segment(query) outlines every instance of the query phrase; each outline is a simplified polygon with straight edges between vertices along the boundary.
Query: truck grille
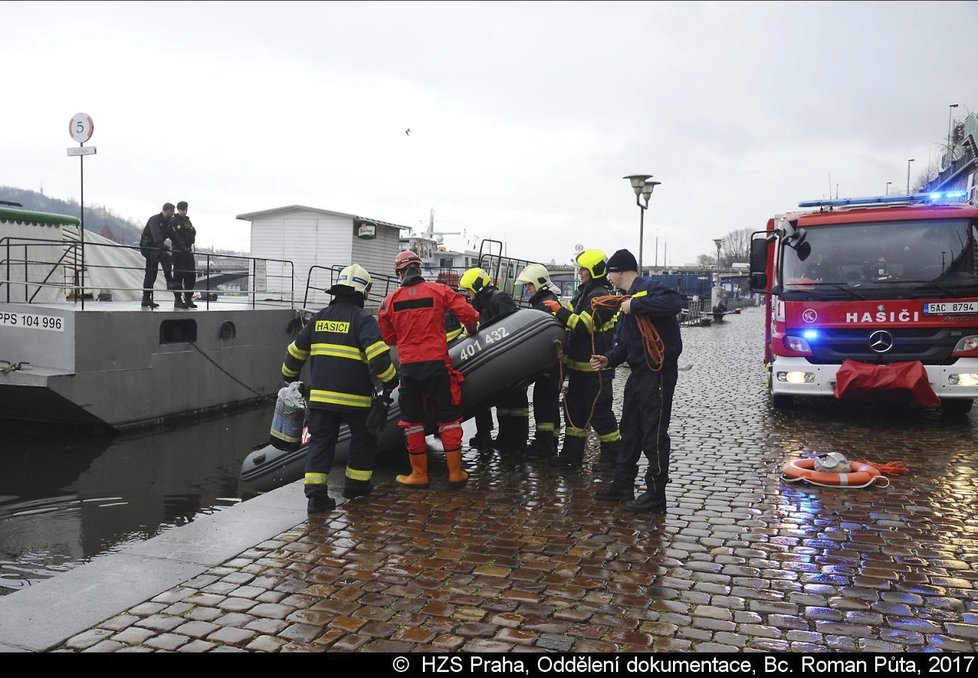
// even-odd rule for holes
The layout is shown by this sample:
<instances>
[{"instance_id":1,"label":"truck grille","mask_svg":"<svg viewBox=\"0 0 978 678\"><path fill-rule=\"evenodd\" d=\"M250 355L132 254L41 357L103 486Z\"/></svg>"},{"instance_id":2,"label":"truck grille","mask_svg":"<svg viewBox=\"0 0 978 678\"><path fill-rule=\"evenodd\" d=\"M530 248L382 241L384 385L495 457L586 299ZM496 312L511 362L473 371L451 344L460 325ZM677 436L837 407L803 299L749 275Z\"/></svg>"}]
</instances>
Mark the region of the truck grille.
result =
<instances>
[{"instance_id":1,"label":"truck grille","mask_svg":"<svg viewBox=\"0 0 978 678\"><path fill-rule=\"evenodd\" d=\"M953 348L963 336L978 334L978 327L966 328L868 328L854 329L820 328L820 337L809 343L814 354L807 359L814 364L841 364L846 358L870 363L885 364L895 362L919 360L927 364L953 364L957 359L950 356ZM797 328L787 333L801 337L802 328Z\"/></svg>"}]
</instances>

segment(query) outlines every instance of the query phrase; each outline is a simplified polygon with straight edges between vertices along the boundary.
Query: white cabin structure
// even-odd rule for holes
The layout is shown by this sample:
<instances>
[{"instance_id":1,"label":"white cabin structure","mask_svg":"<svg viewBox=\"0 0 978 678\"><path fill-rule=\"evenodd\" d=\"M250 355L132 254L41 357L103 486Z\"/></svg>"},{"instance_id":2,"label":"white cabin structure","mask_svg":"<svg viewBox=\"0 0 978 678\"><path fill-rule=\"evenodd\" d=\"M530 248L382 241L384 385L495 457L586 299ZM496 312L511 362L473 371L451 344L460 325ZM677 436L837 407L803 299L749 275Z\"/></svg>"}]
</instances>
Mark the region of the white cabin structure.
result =
<instances>
[{"instance_id":1,"label":"white cabin structure","mask_svg":"<svg viewBox=\"0 0 978 678\"><path fill-rule=\"evenodd\" d=\"M408 227L346 213L299 205L292 205L237 215L237 219L251 222L250 256L273 260L288 260L294 264L294 284L288 265L275 261L268 261L263 283L260 275L255 285L262 284L264 289L256 287L258 299L294 299L296 304L302 304L308 280L310 287L325 288L329 286L329 273L320 269L310 270L314 267L344 267L355 262L373 273L393 274L393 260L399 250L399 237L402 230L410 231ZM305 307L320 308L332 298L320 290L310 289Z\"/></svg>"}]
</instances>

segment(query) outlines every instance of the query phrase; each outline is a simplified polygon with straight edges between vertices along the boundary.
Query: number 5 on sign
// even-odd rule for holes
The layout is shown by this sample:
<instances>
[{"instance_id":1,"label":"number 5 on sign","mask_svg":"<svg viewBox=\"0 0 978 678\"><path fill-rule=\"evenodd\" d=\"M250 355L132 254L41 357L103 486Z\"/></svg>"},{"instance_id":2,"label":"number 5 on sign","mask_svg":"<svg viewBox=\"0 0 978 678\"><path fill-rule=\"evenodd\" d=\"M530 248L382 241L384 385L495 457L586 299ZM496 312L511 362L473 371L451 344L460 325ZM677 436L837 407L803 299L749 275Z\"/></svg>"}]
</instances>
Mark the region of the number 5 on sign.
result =
<instances>
[{"instance_id":1,"label":"number 5 on sign","mask_svg":"<svg viewBox=\"0 0 978 678\"><path fill-rule=\"evenodd\" d=\"M77 113L71 119L69 125L69 133L73 140L79 143L85 143L91 138L94 130L94 125L91 117L85 113Z\"/></svg>"}]
</instances>

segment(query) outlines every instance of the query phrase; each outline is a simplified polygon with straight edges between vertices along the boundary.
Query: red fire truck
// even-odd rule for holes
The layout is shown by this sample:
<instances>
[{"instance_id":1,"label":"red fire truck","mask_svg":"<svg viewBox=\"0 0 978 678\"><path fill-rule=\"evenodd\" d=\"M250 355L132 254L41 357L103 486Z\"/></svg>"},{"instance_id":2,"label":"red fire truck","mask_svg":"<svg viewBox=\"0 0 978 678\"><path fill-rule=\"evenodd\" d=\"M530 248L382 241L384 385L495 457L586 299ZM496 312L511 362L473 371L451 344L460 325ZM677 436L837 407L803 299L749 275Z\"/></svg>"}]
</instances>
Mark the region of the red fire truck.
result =
<instances>
[{"instance_id":1,"label":"red fire truck","mask_svg":"<svg viewBox=\"0 0 978 678\"><path fill-rule=\"evenodd\" d=\"M899 389L912 389L907 380L886 371L907 368L915 369L931 407L939 404L946 414L967 414L978 394L978 187L965 191L799 202L801 210L769 219L766 230L753 233L750 259L751 289L767 294L765 333L766 382L775 408L791 406L796 396L893 398ZM852 384L856 372L862 377L875 372L874 376L847 392L839 386Z\"/></svg>"}]
</instances>

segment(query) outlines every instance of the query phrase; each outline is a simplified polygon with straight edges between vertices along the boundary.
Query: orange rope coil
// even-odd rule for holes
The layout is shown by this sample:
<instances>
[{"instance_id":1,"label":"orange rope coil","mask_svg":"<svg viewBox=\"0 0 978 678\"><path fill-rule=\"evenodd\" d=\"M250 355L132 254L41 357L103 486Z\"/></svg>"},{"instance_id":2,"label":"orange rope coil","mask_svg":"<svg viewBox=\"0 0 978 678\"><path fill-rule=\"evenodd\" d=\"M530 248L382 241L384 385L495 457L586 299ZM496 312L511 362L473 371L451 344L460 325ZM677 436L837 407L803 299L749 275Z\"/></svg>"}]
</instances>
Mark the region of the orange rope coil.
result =
<instances>
[{"instance_id":1,"label":"orange rope coil","mask_svg":"<svg viewBox=\"0 0 978 678\"><path fill-rule=\"evenodd\" d=\"M639 315L636 319L643 341L646 362L650 370L657 372L661 370L664 363L665 347L661 337L650 318ZM592 310L605 309L617 309L625 301L632 298L628 295L604 295L592 299ZM592 332L592 351L594 351L594 341Z\"/></svg>"}]
</instances>

